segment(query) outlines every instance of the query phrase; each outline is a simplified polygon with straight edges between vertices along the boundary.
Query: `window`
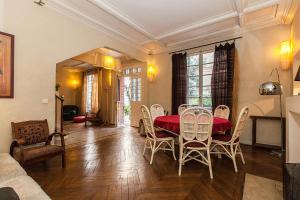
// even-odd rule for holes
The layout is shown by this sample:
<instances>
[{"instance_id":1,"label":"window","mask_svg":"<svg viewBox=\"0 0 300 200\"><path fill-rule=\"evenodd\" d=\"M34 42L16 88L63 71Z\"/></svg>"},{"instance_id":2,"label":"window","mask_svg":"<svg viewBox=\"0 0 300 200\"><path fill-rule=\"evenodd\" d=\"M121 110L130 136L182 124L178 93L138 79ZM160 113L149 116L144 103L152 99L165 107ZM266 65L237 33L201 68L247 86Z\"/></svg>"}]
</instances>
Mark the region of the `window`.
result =
<instances>
[{"instance_id":1,"label":"window","mask_svg":"<svg viewBox=\"0 0 300 200\"><path fill-rule=\"evenodd\" d=\"M90 112L92 108L92 88L93 76L94 75L91 74L87 75L87 87L86 102L86 112Z\"/></svg>"},{"instance_id":2,"label":"window","mask_svg":"<svg viewBox=\"0 0 300 200\"><path fill-rule=\"evenodd\" d=\"M142 69L141 67L135 67L133 68L128 68L123 70L123 74L126 75L138 73L141 73Z\"/></svg>"},{"instance_id":3,"label":"window","mask_svg":"<svg viewBox=\"0 0 300 200\"><path fill-rule=\"evenodd\" d=\"M205 52L207 53L202 53L191 55L187 57L187 63L188 85L188 96L187 94L188 100L188 104L195 105L199 105L203 104L203 108L204 107L208 109L211 109L212 105L211 94L211 80L214 58L214 52Z\"/></svg>"},{"instance_id":4,"label":"window","mask_svg":"<svg viewBox=\"0 0 300 200\"><path fill-rule=\"evenodd\" d=\"M132 101L141 101L141 78L132 78L132 83L131 87L132 95Z\"/></svg>"}]
</instances>

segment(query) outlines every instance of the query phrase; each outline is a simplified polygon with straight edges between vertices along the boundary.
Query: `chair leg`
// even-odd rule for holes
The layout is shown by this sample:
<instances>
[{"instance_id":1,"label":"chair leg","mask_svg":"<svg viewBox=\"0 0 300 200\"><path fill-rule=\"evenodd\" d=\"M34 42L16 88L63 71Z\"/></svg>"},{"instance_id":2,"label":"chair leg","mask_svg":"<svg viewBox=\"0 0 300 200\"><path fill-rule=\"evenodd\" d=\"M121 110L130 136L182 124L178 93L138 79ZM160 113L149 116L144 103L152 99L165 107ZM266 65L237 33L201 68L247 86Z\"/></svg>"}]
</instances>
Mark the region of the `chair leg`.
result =
<instances>
[{"instance_id":1,"label":"chair leg","mask_svg":"<svg viewBox=\"0 0 300 200\"><path fill-rule=\"evenodd\" d=\"M176 160L175 151L175 142L176 141L172 140L172 151L174 160Z\"/></svg>"},{"instance_id":2,"label":"chair leg","mask_svg":"<svg viewBox=\"0 0 300 200\"><path fill-rule=\"evenodd\" d=\"M236 161L236 156L234 152L233 146L231 146L231 156L233 161L234 167L235 172L238 172Z\"/></svg>"},{"instance_id":3,"label":"chair leg","mask_svg":"<svg viewBox=\"0 0 300 200\"><path fill-rule=\"evenodd\" d=\"M182 169L183 157L183 148L180 144L180 148L179 163L179 168L178 175L181 176Z\"/></svg>"},{"instance_id":4,"label":"chair leg","mask_svg":"<svg viewBox=\"0 0 300 200\"><path fill-rule=\"evenodd\" d=\"M150 164L152 164L154 155L155 154L156 142L155 140L154 143L151 149L152 153L151 152L151 157Z\"/></svg>"},{"instance_id":5,"label":"chair leg","mask_svg":"<svg viewBox=\"0 0 300 200\"><path fill-rule=\"evenodd\" d=\"M144 145L143 156L145 153L145 152L148 142L148 140L146 138Z\"/></svg>"},{"instance_id":6,"label":"chair leg","mask_svg":"<svg viewBox=\"0 0 300 200\"><path fill-rule=\"evenodd\" d=\"M240 145L238 146L240 155L242 160L242 163L245 164L245 162L242 151Z\"/></svg>"},{"instance_id":7,"label":"chair leg","mask_svg":"<svg viewBox=\"0 0 300 200\"><path fill-rule=\"evenodd\" d=\"M65 168L66 167L65 154L64 152L62 155L62 168Z\"/></svg>"},{"instance_id":8,"label":"chair leg","mask_svg":"<svg viewBox=\"0 0 300 200\"><path fill-rule=\"evenodd\" d=\"M210 150L208 148L207 152L208 164L210 174L210 178L213 179L212 165L211 164Z\"/></svg>"}]
</instances>

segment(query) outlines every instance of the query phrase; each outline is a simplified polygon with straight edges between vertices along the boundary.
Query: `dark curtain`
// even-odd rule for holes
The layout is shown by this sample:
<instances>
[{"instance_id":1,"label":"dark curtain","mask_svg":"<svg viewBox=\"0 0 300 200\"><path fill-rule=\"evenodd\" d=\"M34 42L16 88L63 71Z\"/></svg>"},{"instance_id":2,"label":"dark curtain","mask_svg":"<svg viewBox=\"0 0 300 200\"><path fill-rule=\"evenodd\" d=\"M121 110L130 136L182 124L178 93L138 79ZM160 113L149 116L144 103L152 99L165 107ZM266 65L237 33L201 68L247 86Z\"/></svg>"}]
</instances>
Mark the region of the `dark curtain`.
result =
<instances>
[{"instance_id":1,"label":"dark curtain","mask_svg":"<svg viewBox=\"0 0 300 200\"><path fill-rule=\"evenodd\" d=\"M178 106L182 104L185 104L187 100L187 55L185 52L184 54L180 53L181 54L174 54L172 57L172 114L178 114Z\"/></svg>"},{"instance_id":2,"label":"dark curtain","mask_svg":"<svg viewBox=\"0 0 300 200\"><path fill-rule=\"evenodd\" d=\"M212 103L213 110L219 105L226 105L232 110L233 85L234 81L234 68L235 48L235 44L233 43L231 44L227 43L224 45L220 45L215 47L214 61L213 72L211 81Z\"/></svg>"}]
</instances>

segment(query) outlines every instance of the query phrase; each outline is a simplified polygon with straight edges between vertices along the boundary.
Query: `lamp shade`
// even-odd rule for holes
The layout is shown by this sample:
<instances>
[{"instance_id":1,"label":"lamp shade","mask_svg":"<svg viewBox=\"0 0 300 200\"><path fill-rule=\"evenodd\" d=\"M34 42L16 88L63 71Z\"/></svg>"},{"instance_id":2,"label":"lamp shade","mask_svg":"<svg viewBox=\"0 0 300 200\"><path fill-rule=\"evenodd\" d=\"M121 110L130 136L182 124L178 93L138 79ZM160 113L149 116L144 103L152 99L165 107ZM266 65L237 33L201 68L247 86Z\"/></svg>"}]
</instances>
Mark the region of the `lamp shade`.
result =
<instances>
[{"instance_id":1,"label":"lamp shade","mask_svg":"<svg viewBox=\"0 0 300 200\"><path fill-rule=\"evenodd\" d=\"M294 80L296 81L300 81L300 65L297 72L297 73Z\"/></svg>"},{"instance_id":2,"label":"lamp shade","mask_svg":"<svg viewBox=\"0 0 300 200\"><path fill-rule=\"evenodd\" d=\"M259 88L259 94L262 95L281 95L282 93L282 85L278 82L274 82L270 81L268 82L262 83Z\"/></svg>"}]
</instances>

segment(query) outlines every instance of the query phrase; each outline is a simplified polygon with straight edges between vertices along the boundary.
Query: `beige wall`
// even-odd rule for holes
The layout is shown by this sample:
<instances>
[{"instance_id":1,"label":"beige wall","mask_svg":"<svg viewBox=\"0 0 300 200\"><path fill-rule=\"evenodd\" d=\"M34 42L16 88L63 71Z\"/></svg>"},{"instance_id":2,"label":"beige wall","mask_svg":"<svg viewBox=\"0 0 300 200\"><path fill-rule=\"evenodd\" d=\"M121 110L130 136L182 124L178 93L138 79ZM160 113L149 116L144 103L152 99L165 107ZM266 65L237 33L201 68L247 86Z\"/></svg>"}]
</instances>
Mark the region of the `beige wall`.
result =
<instances>
[{"instance_id":1,"label":"beige wall","mask_svg":"<svg viewBox=\"0 0 300 200\"><path fill-rule=\"evenodd\" d=\"M298 8L298 11L297 11L294 19L292 25L292 30L291 32L293 44L294 49L293 54L294 52L293 63L293 77L294 79L300 65L300 8ZM300 82L298 81L293 81L293 93L294 95L298 95L299 92L300 94Z\"/></svg>"},{"instance_id":2,"label":"beige wall","mask_svg":"<svg viewBox=\"0 0 300 200\"><path fill-rule=\"evenodd\" d=\"M72 71L72 70L61 67L57 67L56 72L56 83L60 84L61 87L59 89L59 94L64 96L64 105L77 105L80 109L81 105L81 101L82 93L81 89L82 81L82 73L80 72ZM76 85L73 84L73 80L74 80L78 81Z\"/></svg>"},{"instance_id":3,"label":"beige wall","mask_svg":"<svg viewBox=\"0 0 300 200\"><path fill-rule=\"evenodd\" d=\"M40 7L34 4L32 0L2 0L3 6L0 6L0 22L3 21L1 30L15 35L15 99L0 99L0 120L1 124L0 129L1 138L0 143L0 152L8 152L11 139L11 133L10 122L22 121L32 119L48 119L51 132L54 128L54 104L56 63L90 50L101 47L107 46L126 53L131 56L142 60L146 60L146 55L135 49L129 43L119 41L101 32L90 28L90 27L58 13L46 7ZM42 99L48 99L50 103L46 104L40 103Z\"/></svg>"},{"instance_id":4,"label":"beige wall","mask_svg":"<svg viewBox=\"0 0 300 200\"><path fill-rule=\"evenodd\" d=\"M237 57L238 65L236 71L238 74L239 79L238 106L239 109L246 105L250 106L252 116L253 115L272 115L279 116L279 100L278 96L260 96L258 93L259 84L269 80L269 75L272 69L279 66L280 62L279 49L281 41L286 40L290 38L290 26L285 26L275 26L257 31L245 33L242 39L236 41ZM166 107L170 112L171 108L171 89L172 85L171 74L171 56L166 53L153 56L153 61L158 68L158 74L156 80L150 84L149 104L159 103ZM262 126L260 126L258 140L260 142L266 142L272 144L280 144L280 132L279 123L266 123ZM284 95L289 96L291 92L291 78L290 71L280 71L281 80L284 88ZM251 144L251 123L250 119L248 125L241 139L243 143Z\"/></svg>"}]
</instances>

